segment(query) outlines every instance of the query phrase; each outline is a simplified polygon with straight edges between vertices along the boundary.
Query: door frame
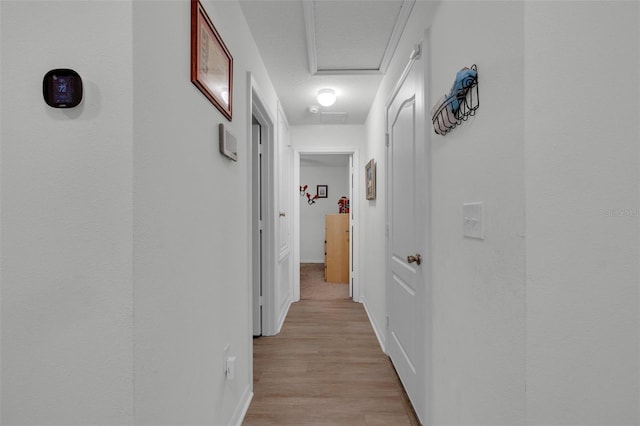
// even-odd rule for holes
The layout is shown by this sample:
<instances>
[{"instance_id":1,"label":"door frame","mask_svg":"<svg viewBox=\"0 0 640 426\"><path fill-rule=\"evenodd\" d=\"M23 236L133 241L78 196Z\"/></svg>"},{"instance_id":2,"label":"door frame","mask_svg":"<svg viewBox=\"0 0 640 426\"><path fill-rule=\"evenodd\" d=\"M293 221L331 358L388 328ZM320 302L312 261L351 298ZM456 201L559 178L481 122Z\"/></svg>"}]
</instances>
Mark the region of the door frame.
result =
<instances>
[{"instance_id":1,"label":"door frame","mask_svg":"<svg viewBox=\"0 0 640 426\"><path fill-rule=\"evenodd\" d=\"M423 310L420 314L420 319L425 320L422 352L424 356L422 370L425 375L421 378L424 387L420 391L421 407L414 407L420 420L425 425L429 424L428 415L430 407L431 385L431 352L432 298L431 294L432 274L432 241L431 210L432 198L431 182L432 170L431 163L432 142L430 124L430 120L425 118L424 122L425 150L428 160L424 164L427 181L421 185L424 191L425 201L425 243L426 253L422 267L424 271L422 283L425 287L422 303ZM416 62L423 57L424 65L422 71L423 102L425 109L430 105L428 78L429 74L428 49L429 32L427 29L421 42L416 45L403 72L391 91L385 103L385 129L387 173L385 182L387 194L391 194L392 190L391 152L389 129L389 119L388 112L395 99ZM391 206L388 202L385 211L385 226L386 230L385 251L385 293L387 296L392 277L391 252L391 237L393 233L393 227L391 221ZM385 295L385 342L390 342L389 317L390 306L389 298ZM389 345L385 345L385 352L389 353Z\"/></svg>"},{"instance_id":2,"label":"door frame","mask_svg":"<svg viewBox=\"0 0 640 426\"><path fill-rule=\"evenodd\" d=\"M350 255L350 284L353 300L361 303L359 276L360 242L359 234L360 230L360 194L359 153L359 147L294 147L293 158L293 186L300 185L300 154L328 154L351 155L352 160L350 174L353 178L353 187L350 200L350 228L352 229ZM301 244L300 235L300 203L293 201L293 252L294 280L293 284L294 294L294 301L300 301L300 248Z\"/></svg>"},{"instance_id":3,"label":"door frame","mask_svg":"<svg viewBox=\"0 0 640 426\"><path fill-rule=\"evenodd\" d=\"M262 336L276 335L275 300L275 249L275 219L273 214L275 202L274 172L275 120L270 113L261 91L252 74L247 72L247 85L249 89L247 93L247 136L246 140L247 170L247 190L248 204L251 210L248 215L248 225L247 229L252 230L253 204L252 176L253 178L252 129L253 116L261 126L262 152L262 165L264 169L263 194L264 199L263 204L264 209L263 214L263 263L262 290L263 294L262 305ZM249 288L248 302L249 306L249 336L252 349L253 330L253 268L256 261L253 257L253 232L249 230L248 234L247 269Z\"/></svg>"},{"instance_id":4,"label":"door frame","mask_svg":"<svg viewBox=\"0 0 640 426\"><path fill-rule=\"evenodd\" d=\"M263 196L264 188L262 162L260 157L262 153L262 128L257 119L255 125L253 122L254 116L252 113L252 131L250 135L251 141L250 147L251 151L250 162L249 166L252 171L252 178L250 184L250 189L252 192L251 204L249 209L251 216L251 224L250 233L252 236L252 259L251 266L253 273L251 278L252 300L252 321L253 337L263 336L262 299L262 284L264 277L264 269L260 267L265 251L264 242L261 234L262 232L260 225L261 218L260 211L265 211L264 201L267 199ZM257 127L258 132L257 139L255 132Z\"/></svg>"}]
</instances>

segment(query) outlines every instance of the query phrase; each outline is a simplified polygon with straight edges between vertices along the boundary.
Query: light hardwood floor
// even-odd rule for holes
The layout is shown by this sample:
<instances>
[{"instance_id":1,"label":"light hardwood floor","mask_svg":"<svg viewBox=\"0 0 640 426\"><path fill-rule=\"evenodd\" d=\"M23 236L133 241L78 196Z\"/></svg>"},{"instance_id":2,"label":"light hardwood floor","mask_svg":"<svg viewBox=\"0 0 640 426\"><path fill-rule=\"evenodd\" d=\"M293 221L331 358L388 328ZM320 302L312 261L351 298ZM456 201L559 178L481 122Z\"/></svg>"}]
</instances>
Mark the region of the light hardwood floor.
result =
<instances>
[{"instance_id":1,"label":"light hardwood floor","mask_svg":"<svg viewBox=\"0 0 640 426\"><path fill-rule=\"evenodd\" d=\"M388 358L381 350L363 307L348 298L348 287L340 289L335 288L346 285L322 283L316 276L323 273L320 267L316 272L313 265L310 270L302 271L302 276L311 274L301 286L301 301L292 306L279 336L254 338L254 398L244 421L245 425L419 425L414 415ZM317 284L331 287L309 289L310 280Z\"/></svg>"}]
</instances>

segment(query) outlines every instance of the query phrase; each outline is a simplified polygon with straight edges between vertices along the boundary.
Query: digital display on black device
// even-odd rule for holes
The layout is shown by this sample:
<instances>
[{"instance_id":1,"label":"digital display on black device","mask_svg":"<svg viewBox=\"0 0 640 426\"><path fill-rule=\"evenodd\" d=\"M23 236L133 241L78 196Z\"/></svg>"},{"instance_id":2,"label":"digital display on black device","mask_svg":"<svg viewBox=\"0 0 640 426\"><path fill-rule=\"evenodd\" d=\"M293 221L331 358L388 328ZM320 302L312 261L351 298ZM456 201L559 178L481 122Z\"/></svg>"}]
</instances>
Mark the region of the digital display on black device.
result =
<instances>
[{"instance_id":1,"label":"digital display on black device","mask_svg":"<svg viewBox=\"0 0 640 426\"><path fill-rule=\"evenodd\" d=\"M52 107L57 108L71 108L76 106L82 101L82 81L80 76L75 71L68 69L56 69L48 72L45 76L43 82L43 95L47 104Z\"/></svg>"},{"instance_id":2,"label":"digital display on black device","mask_svg":"<svg viewBox=\"0 0 640 426\"><path fill-rule=\"evenodd\" d=\"M73 80L69 77L59 77L55 75L53 76L52 95L55 103L60 104L68 104L72 102L73 96Z\"/></svg>"}]
</instances>

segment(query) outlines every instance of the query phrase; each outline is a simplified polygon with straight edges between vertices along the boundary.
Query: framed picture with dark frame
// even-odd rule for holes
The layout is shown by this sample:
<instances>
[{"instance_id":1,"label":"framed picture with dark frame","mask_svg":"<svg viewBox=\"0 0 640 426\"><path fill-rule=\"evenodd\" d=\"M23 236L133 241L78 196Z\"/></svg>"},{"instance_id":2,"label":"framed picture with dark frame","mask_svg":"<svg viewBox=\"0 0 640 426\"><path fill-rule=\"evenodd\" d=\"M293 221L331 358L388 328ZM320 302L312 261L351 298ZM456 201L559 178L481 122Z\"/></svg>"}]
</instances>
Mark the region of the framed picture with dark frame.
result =
<instances>
[{"instance_id":1,"label":"framed picture with dark frame","mask_svg":"<svg viewBox=\"0 0 640 426\"><path fill-rule=\"evenodd\" d=\"M233 79L233 58L199 0L191 0L191 81L228 120L232 121Z\"/></svg>"},{"instance_id":2,"label":"framed picture with dark frame","mask_svg":"<svg viewBox=\"0 0 640 426\"><path fill-rule=\"evenodd\" d=\"M327 198L328 196L328 185L317 185L317 190L316 194L318 195L318 198Z\"/></svg>"},{"instance_id":3,"label":"framed picture with dark frame","mask_svg":"<svg viewBox=\"0 0 640 426\"><path fill-rule=\"evenodd\" d=\"M376 163L372 158L365 167L366 191L366 200L372 200L376 199Z\"/></svg>"}]
</instances>

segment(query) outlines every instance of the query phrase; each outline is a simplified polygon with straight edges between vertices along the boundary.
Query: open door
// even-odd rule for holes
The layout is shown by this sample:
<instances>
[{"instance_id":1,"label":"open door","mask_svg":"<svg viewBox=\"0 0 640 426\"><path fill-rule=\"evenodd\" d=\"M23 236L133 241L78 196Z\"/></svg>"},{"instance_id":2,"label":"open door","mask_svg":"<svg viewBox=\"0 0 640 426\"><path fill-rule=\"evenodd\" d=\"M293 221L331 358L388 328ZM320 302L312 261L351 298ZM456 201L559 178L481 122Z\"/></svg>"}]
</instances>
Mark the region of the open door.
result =
<instances>
[{"instance_id":1,"label":"open door","mask_svg":"<svg viewBox=\"0 0 640 426\"><path fill-rule=\"evenodd\" d=\"M263 314L262 310L263 274L263 253L264 247L263 232L262 228L263 220L262 216L263 212L263 194L261 134L261 127L255 119L252 128L252 155L253 163L252 184L253 198L252 207L252 246L254 263L252 271L253 295L252 305L253 315L253 336L262 336L262 320Z\"/></svg>"}]
</instances>

